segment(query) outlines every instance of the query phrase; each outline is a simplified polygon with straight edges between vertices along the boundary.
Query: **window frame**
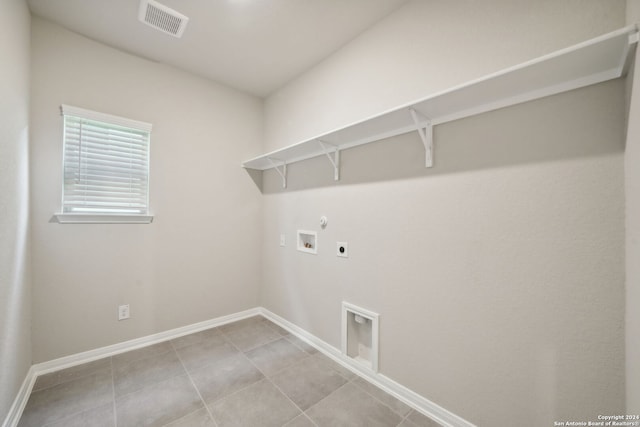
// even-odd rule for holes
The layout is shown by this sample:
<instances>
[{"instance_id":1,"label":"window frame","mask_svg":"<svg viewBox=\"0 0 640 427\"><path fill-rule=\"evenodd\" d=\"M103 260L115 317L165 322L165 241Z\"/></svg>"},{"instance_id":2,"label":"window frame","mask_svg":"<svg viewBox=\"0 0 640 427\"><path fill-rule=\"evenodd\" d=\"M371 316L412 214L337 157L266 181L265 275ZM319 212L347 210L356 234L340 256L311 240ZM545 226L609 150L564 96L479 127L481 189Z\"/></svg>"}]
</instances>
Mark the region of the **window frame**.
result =
<instances>
[{"instance_id":1,"label":"window frame","mask_svg":"<svg viewBox=\"0 0 640 427\"><path fill-rule=\"evenodd\" d=\"M61 196L60 213L54 214L54 218L61 224L77 223L92 224L113 224L117 223L146 224L153 222L153 216L150 211L149 199L150 193L150 173L151 135L152 125L148 123L108 114L62 104L59 109L63 120L63 126L62 138L63 142L62 163ZM116 127L122 127L147 132L147 165L146 212L138 214L103 212L88 213L64 212L65 190L65 175L66 151L66 116L99 122Z\"/></svg>"}]
</instances>

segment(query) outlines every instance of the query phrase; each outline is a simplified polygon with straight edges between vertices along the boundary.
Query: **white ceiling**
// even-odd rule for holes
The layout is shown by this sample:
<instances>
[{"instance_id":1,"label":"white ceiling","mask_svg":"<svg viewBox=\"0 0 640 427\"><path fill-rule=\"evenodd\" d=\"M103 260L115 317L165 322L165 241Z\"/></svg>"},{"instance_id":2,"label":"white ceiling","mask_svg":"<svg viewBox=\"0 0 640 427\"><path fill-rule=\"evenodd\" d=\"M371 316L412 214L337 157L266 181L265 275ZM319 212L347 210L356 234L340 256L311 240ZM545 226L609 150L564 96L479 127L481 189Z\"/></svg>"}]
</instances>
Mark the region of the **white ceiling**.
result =
<instances>
[{"instance_id":1,"label":"white ceiling","mask_svg":"<svg viewBox=\"0 0 640 427\"><path fill-rule=\"evenodd\" d=\"M137 18L139 0L28 0L32 13L55 22L73 31L106 44L152 60L172 65L258 96L266 96L325 58L362 32L404 4L408 0L159 0L163 4L189 17L190 21L182 38L174 38L139 22Z\"/></svg>"}]
</instances>

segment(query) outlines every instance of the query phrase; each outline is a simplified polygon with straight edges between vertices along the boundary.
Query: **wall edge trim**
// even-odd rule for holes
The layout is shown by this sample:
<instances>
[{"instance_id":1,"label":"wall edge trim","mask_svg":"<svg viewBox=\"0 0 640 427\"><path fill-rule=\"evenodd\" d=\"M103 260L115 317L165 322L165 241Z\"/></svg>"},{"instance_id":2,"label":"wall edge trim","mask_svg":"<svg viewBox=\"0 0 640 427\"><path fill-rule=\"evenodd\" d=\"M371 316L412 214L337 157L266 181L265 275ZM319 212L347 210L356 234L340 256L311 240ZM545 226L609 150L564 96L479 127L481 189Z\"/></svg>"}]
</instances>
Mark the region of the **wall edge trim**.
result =
<instances>
[{"instance_id":1,"label":"wall edge trim","mask_svg":"<svg viewBox=\"0 0 640 427\"><path fill-rule=\"evenodd\" d=\"M2 425L2 427L13 427L17 426L21 416L37 377L33 364L29 369L16 396Z\"/></svg>"}]
</instances>

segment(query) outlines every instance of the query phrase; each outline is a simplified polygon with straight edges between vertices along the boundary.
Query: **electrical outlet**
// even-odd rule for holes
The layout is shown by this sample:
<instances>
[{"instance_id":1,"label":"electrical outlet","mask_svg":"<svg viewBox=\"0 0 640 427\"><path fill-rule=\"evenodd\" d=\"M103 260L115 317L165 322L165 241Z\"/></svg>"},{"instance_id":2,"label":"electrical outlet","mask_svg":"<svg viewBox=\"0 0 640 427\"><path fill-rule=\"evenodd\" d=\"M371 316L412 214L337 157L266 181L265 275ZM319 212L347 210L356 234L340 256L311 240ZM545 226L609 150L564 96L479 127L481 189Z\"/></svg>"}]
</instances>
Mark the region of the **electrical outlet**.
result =
<instances>
[{"instance_id":1,"label":"electrical outlet","mask_svg":"<svg viewBox=\"0 0 640 427\"><path fill-rule=\"evenodd\" d=\"M280 234L280 246L284 247L286 245L286 241L285 234Z\"/></svg>"},{"instance_id":2,"label":"electrical outlet","mask_svg":"<svg viewBox=\"0 0 640 427\"><path fill-rule=\"evenodd\" d=\"M337 250L336 254L339 258L340 257L348 258L348 243L346 242L337 242Z\"/></svg>"},{"instance_id":3,"label":"electrical outlet","mask_svg":"<svg viewBox=\"0 0 640 427\"><path fill-rule=\"evenodd\" d=\"M120 305L118 308L118 320L124 320L130 318L130 308L129 304L124 304L126 305Z\"/></svg>"}]
</instances>

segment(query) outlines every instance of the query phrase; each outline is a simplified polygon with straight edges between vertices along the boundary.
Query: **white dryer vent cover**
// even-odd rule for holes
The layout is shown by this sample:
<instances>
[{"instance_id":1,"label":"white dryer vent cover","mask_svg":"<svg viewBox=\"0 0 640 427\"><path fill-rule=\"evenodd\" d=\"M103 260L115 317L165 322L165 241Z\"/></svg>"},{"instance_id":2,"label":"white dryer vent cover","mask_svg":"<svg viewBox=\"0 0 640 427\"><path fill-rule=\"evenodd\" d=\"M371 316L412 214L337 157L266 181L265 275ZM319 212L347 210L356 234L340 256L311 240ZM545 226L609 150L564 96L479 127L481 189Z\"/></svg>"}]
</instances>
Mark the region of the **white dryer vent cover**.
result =
<instances>
[{"instance_id":1,"label":"white dryer vent cover","mask_svg":"<svg viewBox=\"0 0 640 427\"><path fill-rule=\"evenodd\" d=\"M156 29L173 36L180 38L184 31L188 22L189 18L172 9L153 0L141 0L140 5L138 19L142 22Z\"/></svg>"}]
</instances>

